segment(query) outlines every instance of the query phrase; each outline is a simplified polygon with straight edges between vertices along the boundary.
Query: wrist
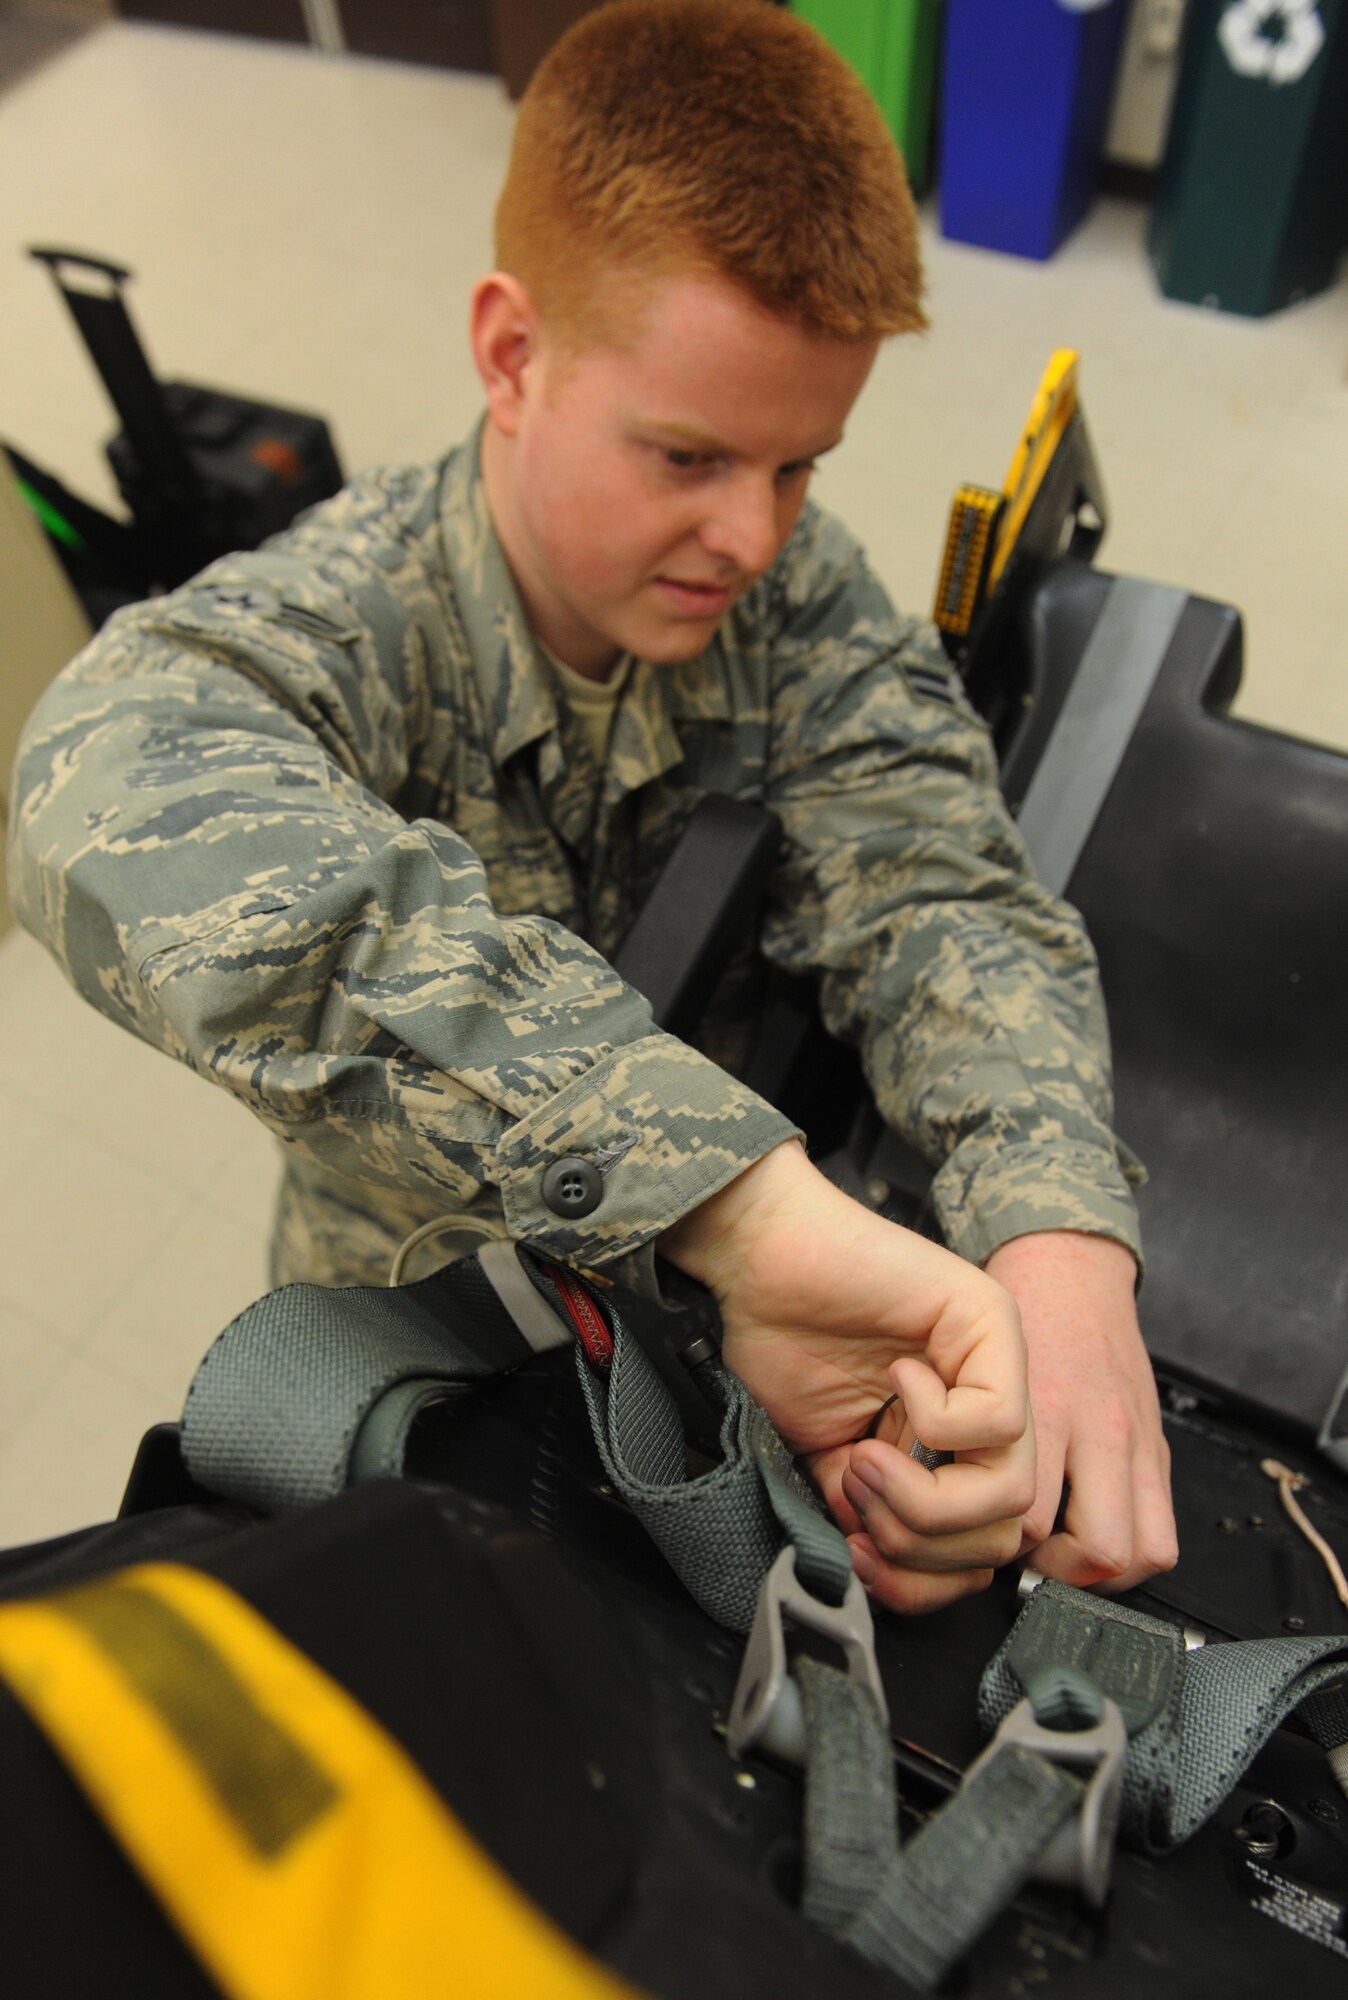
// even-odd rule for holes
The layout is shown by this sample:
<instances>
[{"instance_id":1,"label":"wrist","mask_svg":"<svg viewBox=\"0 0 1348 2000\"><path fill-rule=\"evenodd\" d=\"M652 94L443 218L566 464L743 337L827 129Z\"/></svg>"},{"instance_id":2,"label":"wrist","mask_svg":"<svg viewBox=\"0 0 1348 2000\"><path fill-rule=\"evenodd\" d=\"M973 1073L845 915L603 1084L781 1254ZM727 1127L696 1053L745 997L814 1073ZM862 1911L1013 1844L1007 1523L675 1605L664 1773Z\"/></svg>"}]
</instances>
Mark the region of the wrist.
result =
<instances>
[{"instance_id":1,"label":"wrist","mask_svg":"<svg viewBox=\"0 0 1348 2000\"><path fill-rule=\"evenodd\" d=\"M743 1257L747 1246L769 1214L775 1215L816 1175L799 1140L792 1138L773 1148L724 1187L667 1229L658 1240L657 1249L668 1261L719 1293L729 1269Z\"/></svg>"},{"instance_id":2,"label":"wrist","mask_svg":"<svg viewBox=\"0 0 1348 2000\"><path fill-rule=\"evenodd\" d=\"M1085 1281L1094 1292L1115 1291L1131 1300L1137 1288L1139 1264L1131 1248L1111 1237L1069 1230L1049 1230L1029 1233L1009 1239L989 1255L981 1268L1015 1293L1018 1283Z\"/></svg>"}]
</instances>

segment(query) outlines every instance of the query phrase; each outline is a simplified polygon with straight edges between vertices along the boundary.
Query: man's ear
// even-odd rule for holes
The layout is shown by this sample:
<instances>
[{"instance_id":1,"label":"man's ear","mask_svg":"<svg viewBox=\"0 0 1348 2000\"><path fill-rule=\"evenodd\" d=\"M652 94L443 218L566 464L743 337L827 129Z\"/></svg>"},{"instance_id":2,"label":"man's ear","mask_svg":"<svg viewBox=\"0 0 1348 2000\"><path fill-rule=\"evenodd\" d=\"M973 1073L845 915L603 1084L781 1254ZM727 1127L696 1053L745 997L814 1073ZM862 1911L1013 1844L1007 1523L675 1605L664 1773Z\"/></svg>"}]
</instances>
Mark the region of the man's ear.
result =
<instances>
[{"instance_id":1,"label":"man's ear","mask_svg":"<svg viewBox=\"0 0 1348 2000\"><path fill-rule=\"evenodd\" d=\"M479 280L473 291L470 313L470 336L474 360L485 391L491 419L502 433L512 437L517 429L533 362L537 359L539 324L537 311L525 286L510 273L494 272Z\"/></svg>"}]
</instances>

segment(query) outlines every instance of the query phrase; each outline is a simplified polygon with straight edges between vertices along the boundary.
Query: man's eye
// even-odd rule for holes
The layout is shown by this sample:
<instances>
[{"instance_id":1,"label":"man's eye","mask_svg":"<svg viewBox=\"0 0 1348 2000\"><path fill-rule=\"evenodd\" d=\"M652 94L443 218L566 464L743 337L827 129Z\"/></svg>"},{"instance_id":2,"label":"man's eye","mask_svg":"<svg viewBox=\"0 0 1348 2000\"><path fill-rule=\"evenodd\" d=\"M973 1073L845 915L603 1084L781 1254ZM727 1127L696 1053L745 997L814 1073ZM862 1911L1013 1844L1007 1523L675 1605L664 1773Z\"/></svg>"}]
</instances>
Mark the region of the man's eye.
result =
<instances>
[{"instance_id":1,"label":"man's eye","mask_svg":"<svg viewBox=\"0 0 1348 2000\"><path fill-rule=\"evenodd\" d=\"M678 470L690 470L704 466L710 462L707 456L690 449L666 448L664 454L667 463Z\"/></svg>"},{"instance_id":2,"label":"man's eye","mask_svg":"<svg viewBox=\"0 0 1348 2000\"><path fill-rule=\"evenodd\" d=\"M816 461L811 459L787 463L778 469L777 478L780 483L788 484L798 479L808 477L816 468Z\"/></svg>"}]
</instances>

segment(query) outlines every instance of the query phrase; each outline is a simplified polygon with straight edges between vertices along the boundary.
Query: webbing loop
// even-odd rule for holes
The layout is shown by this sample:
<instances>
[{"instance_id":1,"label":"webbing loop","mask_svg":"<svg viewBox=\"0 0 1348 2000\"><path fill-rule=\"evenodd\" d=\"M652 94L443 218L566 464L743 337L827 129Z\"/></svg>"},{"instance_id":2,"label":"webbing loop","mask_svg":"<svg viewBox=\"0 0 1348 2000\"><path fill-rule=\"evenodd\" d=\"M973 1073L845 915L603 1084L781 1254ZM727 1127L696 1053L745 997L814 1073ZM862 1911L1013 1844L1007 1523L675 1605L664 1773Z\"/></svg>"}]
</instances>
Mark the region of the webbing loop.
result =
<instances>
[{"instance_id":1,"label":"webbing loop","mask_svg":"<svg viewBox=\"0 0 1348 2000\"><path fill-rule=\"evenodd\" d=\"M986 1669L979 1692L980 1722L988 1734L1025 1694L1027 1682L1043 1666L1071 1665L1086 1673L1118 1707L1128 1732L1121 1800L1121 1833L1129 1845L1147 1854L1162 1855L1189 1838L1226 1797L1276 1727L1307 1698L1348 1686L1348 1639L1331 1637L1215 1642L1188 1651L1182 1631L1123 1605L1047 1579L1029 1598L1010 1636Z\"/></svg>"},{"instance_id":2,"label":"webbing loop","mask_svg":"<svg viewBox=\"0 0 1348 2000\"><path fill-rule=\"evenodd\" d=\"M758 1746L800 1767L807 1762L808 1742L798 1686L788 1670L784 1618L837 1642L847 1662L847 1680L867 1690L887 1726L888 1710L875 1654L872 1616L863 1587L853 1572L841 1605L825 1603L800 1582L794 1546L787 1543L764 1578L727 1723L727 1742L732 1755L739 1756Z\"/></svg>"},{"instance_id":3,"label":"webbing loop","mask_svg":"<svg viewBox=\"0 0 1348 2000\"><path fill-rule=\"evenodd\" d=\"M1075 1811L1033 1860L1032 1873L1036 1880L1077 1890L1093 1908L1102 1908L1107 1898L1120 1811L1127 1734L1118 1704L1102 1696L1097 1720L1069 1720L1061 1709L1062 1722L1041 1721L1033 1694L1029 1694L1004 1717L991 1742L965 1773L964 1785L971 1785L980 1771L1014 1747L1036 1755L1083 1780Z\"/></svg>"},{"instance_id":4,"label":"webbing loop","mask_svg":"<svg viewBox=\"0 0 1348 2000\"><path fill-rule=\"evenodd\" d=\"M808 1656L796 1666L810 1744L805 1776L805 1914L870 1960L925 1991L937 1985L1009 1903L1063 1828L1069 1832L1087 1791L1079 1774L1013 1741L971 1773L965 1785L899 1850L891 1745L882 1716L869 1690Z\"/></svg>"}]
</instances>

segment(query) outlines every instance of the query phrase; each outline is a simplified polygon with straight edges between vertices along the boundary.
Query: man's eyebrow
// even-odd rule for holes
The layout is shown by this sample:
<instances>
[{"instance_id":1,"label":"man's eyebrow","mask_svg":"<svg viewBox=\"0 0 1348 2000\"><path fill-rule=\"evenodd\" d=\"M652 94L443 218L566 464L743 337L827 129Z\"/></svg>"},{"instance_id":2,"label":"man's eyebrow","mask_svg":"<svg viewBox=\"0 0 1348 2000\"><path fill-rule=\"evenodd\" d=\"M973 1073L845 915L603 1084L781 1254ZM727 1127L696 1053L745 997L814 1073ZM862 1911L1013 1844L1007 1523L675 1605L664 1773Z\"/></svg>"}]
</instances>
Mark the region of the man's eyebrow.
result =
<instances>
[{"instance_id":1,"label":"man's eyebrow","mask_svg":"<svg viewBox=\"0 0 1348 2000\"><path fill-rule=\"evenodd\" d=\"M797 459L785 462L790 464L812 463L835 450L841 445L844 439L840 436L835 438L829 443Z\"/></svg>"},{"instance_id":2,"label":"man's eyebrow","mask_svg":"<svg viewBox=\"0 0 1348 2000\"><path fill-rule=\"evenodd\" d=\"M724 442L694 427L672 422L654 420L642 427L649 434L678 448L693 450L707 455L716 456L727 454L729 449ZM816 450L803 453L782 463L792 465L808 463L824 456L836 449L844 440L840 435Z\"/></svg>"}]
</instances>

